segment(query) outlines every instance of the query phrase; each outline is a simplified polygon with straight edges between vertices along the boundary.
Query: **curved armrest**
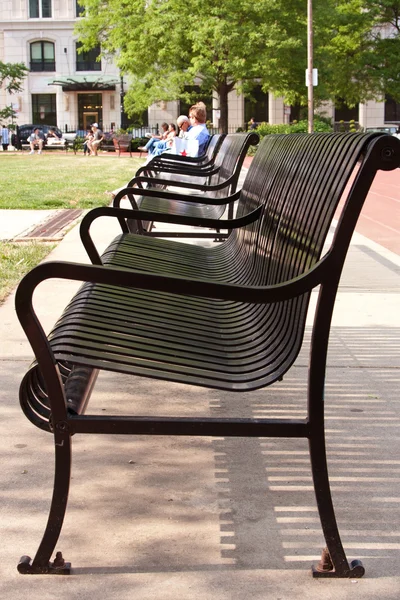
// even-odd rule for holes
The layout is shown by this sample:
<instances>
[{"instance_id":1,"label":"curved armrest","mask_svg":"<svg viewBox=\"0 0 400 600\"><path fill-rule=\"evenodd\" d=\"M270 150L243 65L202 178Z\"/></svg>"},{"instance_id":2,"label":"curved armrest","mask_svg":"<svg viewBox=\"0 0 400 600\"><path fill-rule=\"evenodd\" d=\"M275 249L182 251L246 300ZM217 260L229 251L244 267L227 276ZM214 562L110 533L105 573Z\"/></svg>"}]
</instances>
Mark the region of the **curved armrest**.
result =
<instances>
[{"instance_id":1,"label":"curved armrest","mask_svg":"<svg viewBox=\"0 0 400 600\"><path fill-rule=\"evenodd\" d=\"M240 190L231 195L219 198L205 195L200 196L185 194L173 191L155 189L151 188L128 187L120 190L119 191L114 198L113 203L114 207L118 208L122 199L127 195L132 204L134 204L133 208L139 208L135 201L132 202L134 196L153 197L171 200L198 203L202 204L219 205L228 204L239 199L240 195ZM205 191L209 191L208 186Z\"/></svg>"},{"instance_id":2,"label":"curved armrest","mask_svg":"<svg viewBox=\"0 0 400 600\"><path fill-rule=\"evenodd\" d=\"M145 183L151 186L157 185L179 187L203 191L215 191L223 188L230 184L225 181L218 184L213 184L213 185L205 183L206 184L197 183L194 181L189 180L188 182L181 181L177 181L165 179L148 177L144 176L136 177L129 181L127 187L132 187L137 184L142 190L141 186Z\"/></svg>"},{"instance_id":3,"label":"curved armrest","mask_svg":"<svg viewBox=\"0 0 400 600\"><path fill-rule=\"evenodd\" d=\"M203 155L202 157L192 157L170 154L166 153L154 157L147 165L154 165L160 162L162 164L169 163L178 165L183 166L187 165L200 168L211 166L214 164L214 159L208 159L207 155Z\"/></svg>"},{"instance_id":4,"label":"curved armrest","mask_svg":"<svg viewBox=\"0 0 400 600\"><path fill-rule=\"evenodd\" d=\"M256 221L261 217L263 207L259 206L252 212L239 218L222 220L218 219L182 216L143 210L125 209L110 207L100 207L90 210L84 217L80 225L80 237L89 257L93 264L102 265L101 258L95 246L89 230L94 220L102 216L117 218L120 224L122 232L128 233L129 229L125 219L135 219L141 221L154 221L164 223L168 223L214 229L238 229Z\"/></svg>"},{"instance_id":5,"label":"curved armrest","mask_svg":"<svg viewBox=\"0 0 400 600\"><path fill-rule=\"evenodd\" d=\"M17 313L22 323L26 314L32 310L32 299L35 288L43 281L54 278L87 282L131 288L165 292L176 295L182 295L258 304L274 303L292 299L310 291L324 281L323 272L327 271L329 277L329 263L332 255L328 253L305 273L295 278L279 284L268 286L250 286L212 281L202 278L193 278L189 279L185 276L155 274L127 269L119 269L109 266L90 265L70 262L52 261L42 263L30 271L22 280L18 287L16 295L16 303Z\"/></svg>"},{"instance_id":6,"label":"curved armrest","mask_svg":"<svg viewBox=\"0 0 400 600\"><path fill-rule=\"evenodd\" d=\"M219 166L214 168L213 165L204 168L201 166L197 167L193 166L192 167L188 166L187 167L181 166L169 165L157 163L158 164L152 164L151 162L146 165L142 167L140 167L136 173L135 177L141 176L143 172L144 173L154 172L156 173L167 173L191 176L200 177L210 176L218 173L220 169Z\"/></svg>"}]
</instances>

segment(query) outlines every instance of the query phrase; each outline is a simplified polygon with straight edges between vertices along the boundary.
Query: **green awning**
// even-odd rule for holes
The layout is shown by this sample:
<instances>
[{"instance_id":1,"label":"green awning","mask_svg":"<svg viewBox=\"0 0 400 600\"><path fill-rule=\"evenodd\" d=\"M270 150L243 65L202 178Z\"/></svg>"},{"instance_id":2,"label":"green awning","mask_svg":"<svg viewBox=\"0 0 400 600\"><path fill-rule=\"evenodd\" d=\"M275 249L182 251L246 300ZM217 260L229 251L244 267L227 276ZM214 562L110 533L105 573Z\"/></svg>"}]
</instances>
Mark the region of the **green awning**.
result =
<instances>
[{"instance_id":1,"label":"green awning","mask_svg":"<svg viewBox=\"0 0 400 600\"><path fill-rule=\"evenodd\" d=\"M115 86L120 82L117 78L111 76L91 75L75 75L71 76L59 76L49 81L48 85L57 85L62 86L63 91L87 91L104 90L111 91L115 90Z\"/></svg>"}]
</instances>

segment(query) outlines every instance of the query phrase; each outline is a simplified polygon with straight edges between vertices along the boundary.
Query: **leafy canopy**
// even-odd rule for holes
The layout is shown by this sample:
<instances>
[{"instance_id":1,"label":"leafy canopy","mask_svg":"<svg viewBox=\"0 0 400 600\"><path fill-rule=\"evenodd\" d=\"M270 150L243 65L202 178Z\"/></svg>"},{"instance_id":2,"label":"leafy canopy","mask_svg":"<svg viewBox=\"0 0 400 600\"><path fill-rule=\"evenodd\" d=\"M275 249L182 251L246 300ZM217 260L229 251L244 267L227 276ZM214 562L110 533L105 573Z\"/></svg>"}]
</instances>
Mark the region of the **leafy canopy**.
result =
<instances>
[{"instance_id":1,"label":"leafy canopy","mask_svg":"<svg viewBox=\"0 0 400 600\"><path fill-rule=\"evenodd\" d=\"M22 63L4 63L0 60L0 87L2 87L11 94L20 92L22 89L22 82L28 72L28 68ZM15 112L10 105L0 110L0 120L6 120L15 117Z\"/></svg>"},{"instance_id":2,"label":"leafy canopy","mask_svg":"<svg viewBox=\"0 0 400 600\"><path fill-rule=\"evenodd\" d=\"M125 103L126 112L139 112L153 102L176 99L182 94L185 85L192 85L199 76L204 90L217 92L223 104L232 88L249 93L256 78L266 90L283 96L288 103L306 103L305 70L307 63L307 8L304 0L173 0L82 0L86 16L77 23L76 31L86 51L101 42L103 56L112 56L123 74L130 74L131 80ZM314 65L319 71L319 84L315 91L316 102L341 97L351 104L383 95L385 90L400 101L400 77L398 67L400 44L400 0L314 0ZM392 34L389 39L383 35L383 27Z\"/></svg>"}]
</instances>

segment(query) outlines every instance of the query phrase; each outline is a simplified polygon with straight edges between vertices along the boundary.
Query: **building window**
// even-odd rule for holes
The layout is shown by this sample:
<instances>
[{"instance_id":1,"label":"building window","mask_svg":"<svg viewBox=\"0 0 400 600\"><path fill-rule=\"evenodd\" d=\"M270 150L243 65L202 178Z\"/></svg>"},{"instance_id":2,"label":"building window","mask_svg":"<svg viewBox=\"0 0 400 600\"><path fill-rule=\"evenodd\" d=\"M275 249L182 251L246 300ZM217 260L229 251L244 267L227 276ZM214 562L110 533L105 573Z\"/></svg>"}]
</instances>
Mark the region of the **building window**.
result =
<instances>
[{"instance_id":1,"label":"building window","mask_svg":"<svg viewBox=\"0 0 400 600\"><path fill-rule=\"evenodd\" d=\"M80 0L76 0L76 17L82 16L84 12L84 5L83 7L80 3Z\"/></svg>"},{"instance_id":2,"label":"building window","mask_svg":"<svg viewBox=\"0 0 400 600\"><path fill-rule=\"evenodd\" d=\"M348 107L346 103L342 99L338 99L335 104L334 121L337 122L343 121L344 122L354 121L357 122L359 121L359 107L358 103L355 107Z\"/></svg>"},{"instance_id":3,"label":"building window","mask_svg":"<svg viewBox=\"0 0 400 600\"><path fill-rule=\"evenodd\" d=\"M30 43L30 70L34 72L55 71L55 53L54 44L51 42L41 41Z\"/></svg>"},{"instance_id":4,"label":"building window","mask_svg":"<svg viewBox=\"0 0 400 600\"><path fill-rule=\"evenodd\" d=\"M89 51L83 52L79 52L80 47L81 49L81 45L78 41L76 44L76 71L101 71L101 61L96 60L100 55L100 45Z\"/></svg>"},{"instance_id":5,"label":"building window","mask_svg":"<svg viewBox=\"0 0 400 600\"><path fill-rule=\"evenodd\" d=\"M51 0L29 0L29 14L30 18L52 18L52 6Z\"/></svg>"},{"instance_id":6,"label":"building window","mask_svg":"<svg viewBox=\"0 0 400 600\"><path fill-rule=\"evenodd\" d=\"M40 125L41 124L52 125L57 126L56 101L56 94L32 94L32 123Z\"/></svg>"},{"instance_id":7,"label":"building window","mask_svg":"<svg viewBox=\"0 0 400 600\"><path fill-rule=\"evenodd\" d=\"M269 96L268 92L263 92L261 85L256 85L251 92L251 96L245 98L245 123L247 124L253 116L256 123L268 122L269 116Z\"/></svg>"},{"instance_id":8,"label":"building window","mask_svg":"<svg viewBox=\"0 0 400 600\"><path fill-rule=\"evenodd\" d=\"M387 95L385 97L385 102L384 123L400 123L400 103L397 103L391 96Z\"/></svg>"}]
</instances>

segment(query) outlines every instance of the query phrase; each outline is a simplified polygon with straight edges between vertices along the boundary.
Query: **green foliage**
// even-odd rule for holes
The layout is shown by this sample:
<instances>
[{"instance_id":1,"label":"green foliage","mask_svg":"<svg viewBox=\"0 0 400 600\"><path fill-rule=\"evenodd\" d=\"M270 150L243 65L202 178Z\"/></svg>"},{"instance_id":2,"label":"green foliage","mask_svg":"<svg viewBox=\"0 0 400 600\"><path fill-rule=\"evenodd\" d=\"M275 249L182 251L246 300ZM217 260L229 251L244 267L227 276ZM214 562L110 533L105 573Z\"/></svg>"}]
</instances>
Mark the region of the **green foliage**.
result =
<instances>
[{"instance_id":1,"label":"green foliage","mask_svg":"<svg viewBox=\"0 0 400 600\"><path fill-rule=\"evenodd\" d=\"M4 87L10 94L20 92L22 89L22 81L26 76L29 70L24 63L4 63L0 60L0 87Z\"/></svg>"},{"instance_id":2,"label":"green foliage","mask_svg":"<svg viewBox=\"0 0 400 600\"><path fill-rule=\"evenodd\" d=\"M131 144L131 150L133 151L137 151L139 147L141 147L145 145L148 141L148 139L146 138L133 138Z\"/></svg>"},{"instance_id":3,"label":"green foliage","mask_svg":"<svg viewBox=\"0 0 400 600\"><path fill-rule=\"evenodd\" d=\"M259 135L261 139L267 135L272 134L308 133L308 123L306 120L302 120L291 124L280 124L272 125L268 123L262 123L257 127L256 131ZM314 123L314 130L318 132L328 132L332 131L332 126L316 117Z\"/></svg>"},{"instance_id":4,"label":"green foliage","mask_svg":"<svg viewBox=\"0 0 400 600\"><path fill-rule=\"evenodd\" d=\"M138 113L154 102L176 99L184 95L184 85L193 85L198 76L204 91L215 91L220 98L221 120L226 124L227 94L235 88L240 92L250 94L256 80L268 91L284 97L286 104L306 104L305 68L307 64L307 6L304 0L221 0L190 0L82 0L88 16L77 23L76 29L85 51L101 42L103 55L113 55L123 73L130 75L130 87L125 99L125 110L131 115ZM385 92L400 100L400 72L397 65L400 52L399 0L313 0L314 64L319 73L319 83L314 92L316 106L328 99L343 98L348 106L373 98L381 98ZM382 25L390 23L391 38L384 38Z\"/></svg>"},{"instance_id":5,"label":"green foliage","mask_svg":"<svg viewBox=\"0 0 400 600\"><path fill-rule=\"evenodd\" d=\"M29 71L27 67L22 63L4 63L0 60L0 88L4 88L7 92L11 94L19 92L22 90L22 81L26 76ZM4 123L5 121L16 118L16 114L12 106L7 106L0 110L0 122Z\"/></svg>"}]
</instances>

